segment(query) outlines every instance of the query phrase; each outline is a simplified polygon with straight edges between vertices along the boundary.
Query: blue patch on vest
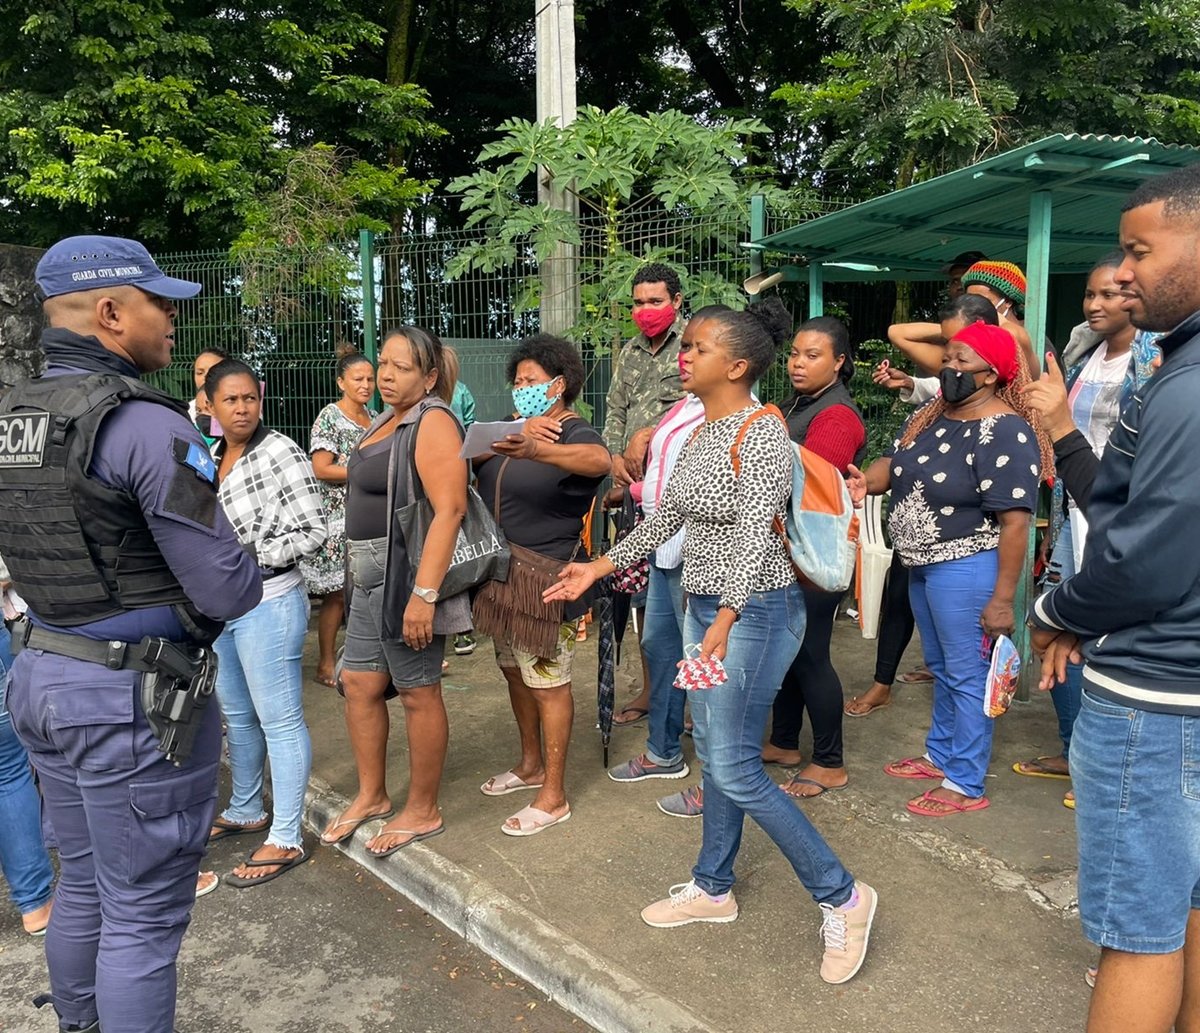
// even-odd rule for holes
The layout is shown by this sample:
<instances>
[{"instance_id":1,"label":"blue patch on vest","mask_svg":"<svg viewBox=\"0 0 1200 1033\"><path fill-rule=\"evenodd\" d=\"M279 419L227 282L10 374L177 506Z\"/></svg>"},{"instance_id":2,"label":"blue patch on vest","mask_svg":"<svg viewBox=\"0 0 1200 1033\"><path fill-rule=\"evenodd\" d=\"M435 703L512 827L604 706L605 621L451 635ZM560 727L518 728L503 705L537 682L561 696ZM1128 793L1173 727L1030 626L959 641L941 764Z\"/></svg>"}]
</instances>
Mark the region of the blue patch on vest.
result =
<instances>
[{"instance_id":1,"label":"blue patch on vest","mask_svg":"<svg viewBox=\"0 0 1200 1033\"><path fill-rule=\"evenodd\" d=\"M187 466L196 471L202 478L211 483L215 481L216 475L216 464L208 451L198 444L190 443L186 455L182 461Z\"/></svg>"}]
</instances>

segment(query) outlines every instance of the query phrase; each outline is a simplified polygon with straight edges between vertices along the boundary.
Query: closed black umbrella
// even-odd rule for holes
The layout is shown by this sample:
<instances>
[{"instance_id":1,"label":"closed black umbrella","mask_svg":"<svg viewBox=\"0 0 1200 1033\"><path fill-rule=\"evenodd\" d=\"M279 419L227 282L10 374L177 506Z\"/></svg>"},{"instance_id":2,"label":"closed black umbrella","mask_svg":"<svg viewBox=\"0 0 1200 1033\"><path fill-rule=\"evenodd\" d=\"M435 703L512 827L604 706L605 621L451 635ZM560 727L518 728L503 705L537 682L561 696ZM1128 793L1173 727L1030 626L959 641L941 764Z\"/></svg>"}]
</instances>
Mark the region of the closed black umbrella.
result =
<instances>
[{"instance_id":1,"label":"closed black umbrella","mask_svg":"<svg viewBox=\"0 0 1200 1033\"><path fill-rule=\"evenodd\" d=\"M598 581L592 608L598 633L597 692L598 726L600 730L603 750L603 762L606 769L609 764L609 753L615 701L615 673L614 594L611 575Z\"/></svg>"}]
</instances>

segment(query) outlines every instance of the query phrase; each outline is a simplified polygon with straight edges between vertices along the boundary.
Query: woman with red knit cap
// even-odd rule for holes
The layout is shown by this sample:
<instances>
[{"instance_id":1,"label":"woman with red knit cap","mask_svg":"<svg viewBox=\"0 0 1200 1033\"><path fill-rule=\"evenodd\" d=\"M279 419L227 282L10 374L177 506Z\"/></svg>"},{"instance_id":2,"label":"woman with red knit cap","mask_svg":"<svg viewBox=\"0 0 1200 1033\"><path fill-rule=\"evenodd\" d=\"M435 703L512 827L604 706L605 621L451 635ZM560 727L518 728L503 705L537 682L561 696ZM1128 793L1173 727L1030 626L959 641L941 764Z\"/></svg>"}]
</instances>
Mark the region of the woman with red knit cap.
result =
<instances>
[{"instance_id":1,"label":"woman with red knit cap","mask_svg":"<svg viewBox=\"0 0 1200 1033\"><path fill-rule=\"evenodd\" d=\"M912 415L891 450L862 473L852 469L848 481L853 498L892 491L888 522L893 545L910 571L910 597L927 666L934 675L933 715L924 754L888 764L884 772L896 778L937 781L938 785L908 802L908 810L920 816L944 817L988 807L983 785L991 752L992 724L982 707L992 639L1015 630L1014 597L1025 562L1029 526L1041 475L1052 473L1052 450L1047 438L1035 432L1033 417L1019 390L1030 379L1013 336L1005 329L977 322L960 330L949 342L941 373L941 394Z\"/></svg>"},{"instance_id":2,"label":"woman with red knit cap","mask_svg":"<svg viewBox=\"0 0 1200 1033\"><path fill-rule=\"evenodd\" d=\"M1032 371L1041 368L1029 335L1024 326L1024 306L1028 282L1017 264L1005 261L982 260L973 264L960 279L966 293L984 297L995 306L1002 327L1009 331L1023 350L1028 369Z\"/></svg>"}]
</instances>

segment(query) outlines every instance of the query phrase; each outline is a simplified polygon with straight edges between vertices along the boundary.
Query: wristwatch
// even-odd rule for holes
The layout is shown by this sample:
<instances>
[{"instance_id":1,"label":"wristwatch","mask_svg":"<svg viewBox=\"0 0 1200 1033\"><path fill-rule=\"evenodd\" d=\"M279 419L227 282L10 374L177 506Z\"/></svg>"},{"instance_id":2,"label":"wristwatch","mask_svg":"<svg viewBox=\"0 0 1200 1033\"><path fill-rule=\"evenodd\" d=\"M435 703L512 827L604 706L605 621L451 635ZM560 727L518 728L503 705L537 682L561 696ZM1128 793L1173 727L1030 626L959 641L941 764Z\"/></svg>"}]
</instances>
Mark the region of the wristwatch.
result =
<instances>
[{"instance_id":1,"label":"wristwatch","mask_svg":"<svg viewBox=\"0 0 1200 1033\"><path fill-rule=\"evenodd\" d=\"M439 593L437 589L425 588L413 585L412 593L428 603L435 603L439 598Z\"/></svg>"}]
</instances>

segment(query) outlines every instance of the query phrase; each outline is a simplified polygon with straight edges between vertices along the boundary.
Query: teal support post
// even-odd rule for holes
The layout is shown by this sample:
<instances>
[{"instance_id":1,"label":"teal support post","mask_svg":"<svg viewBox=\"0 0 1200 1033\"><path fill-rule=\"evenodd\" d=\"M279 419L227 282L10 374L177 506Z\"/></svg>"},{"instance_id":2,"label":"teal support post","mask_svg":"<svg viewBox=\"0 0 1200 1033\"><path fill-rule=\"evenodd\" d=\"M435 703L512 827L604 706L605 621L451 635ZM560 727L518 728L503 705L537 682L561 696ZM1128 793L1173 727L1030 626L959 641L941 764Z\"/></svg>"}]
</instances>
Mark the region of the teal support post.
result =
<instances>
[{"instance_id":1,"label":"teal support post","mask_svg":"<svg viewBox=\"0 0 1200 1033\"><path fill-rule=\"evenodd\" d=\"M811 264L809 268L808 318L815 318L824 315L823 286L824 288L823 266L819 264Z\"/></svg>"},{"instance_id":2,"label":"teal support post","mask_svg":"<svg viewBox=\"0 0 1200 1033\"><path fill-rule=\"evenodd\" d=\"M749 238L752 243L757 241L766 235L766 197L762 194L755 194L751 196L750 211ZM763 256L761 251L756 249L750 251L749 260L749 273L751 277L758 275L763 271ZM760 300L760 295L749 295L749 303L754 304Z\"/></svg>"},{"instance_id":3,"label":"teal support post","mask_svg":"<svg viewBox=\"0 0 1200 1033\"><path fill-rule=\"evenodd\" d=\"M1041 367L1044 361L1047 319L1052 221L1052 194L1048 191L1035 191L1030 198L1026 270L1027 287L1025 313L1025 324ZM1016 631L1013 638L1022 656L1022 674L1016 699L1028 701L1032 687L1037 684L1040 665L1033 656L1028 633L1024 620L1030 601L1037 594L1032 574L1033 558L1036 554L1036 519L1031 522L1024 573L1018 584L1015 603ZM1033 377L1040 376L1040 368L1030 372Z\"/></svg>"},{"instance_id":4,"label":"teal support post","mask_svg":"<svg viewBox=\"0 0 1200 1033\"><path fill-rule=\"evenodd\" d=\"M359 237L360 259L360 279L362 294L363 328L363 345L364 353L375 365L377 362L377 320L374 242L374 236L371 230L361 230Z\"/></svg>"}]
</instances>

